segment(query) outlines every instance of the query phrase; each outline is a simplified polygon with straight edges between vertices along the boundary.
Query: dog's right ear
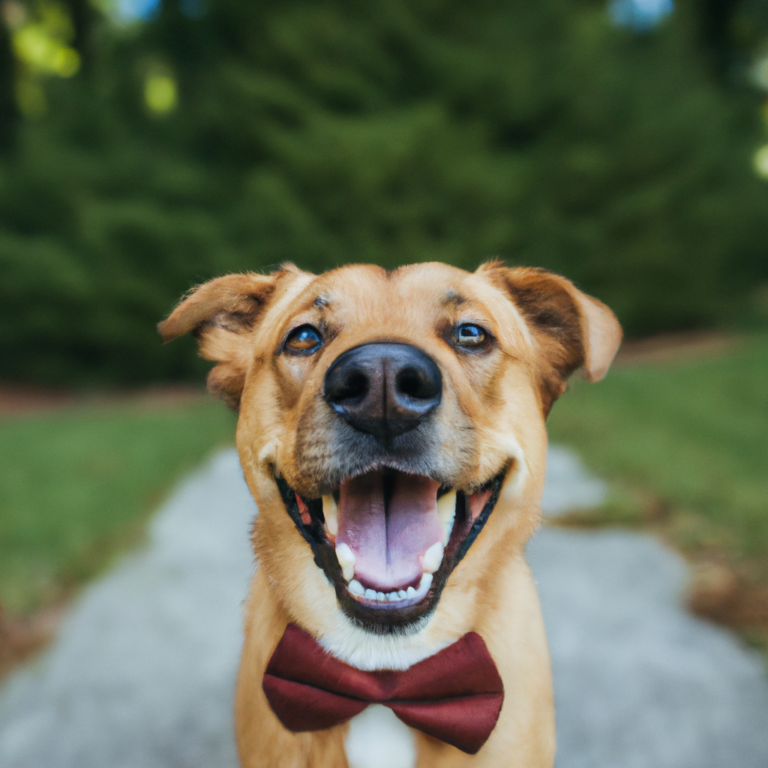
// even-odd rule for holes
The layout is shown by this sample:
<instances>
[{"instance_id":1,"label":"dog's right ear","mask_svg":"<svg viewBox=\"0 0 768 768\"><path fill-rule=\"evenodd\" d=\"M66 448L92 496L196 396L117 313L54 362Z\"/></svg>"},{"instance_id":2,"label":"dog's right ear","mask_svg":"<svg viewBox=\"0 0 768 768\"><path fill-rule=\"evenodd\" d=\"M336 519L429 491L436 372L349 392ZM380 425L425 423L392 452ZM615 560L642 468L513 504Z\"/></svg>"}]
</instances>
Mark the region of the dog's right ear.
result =
<instances>
[{"instance_id":1,"label":"dog's right ear","mask_svg":"<svg viewBox=\"0 0 768 768\"><path fill-rule=\"evenodd\" d=\"M190 332L197 338L201 357L219 363L209 372L207 381L209 391L220 396L234 409L238 408L252 354L251 332L256 326L273 296L279 283L302 273L291 264L269 275L250 273L233 274L214 279L191 290L167 318L157 326L161 335L166 342Z\"/></svg>"}]
</instances>

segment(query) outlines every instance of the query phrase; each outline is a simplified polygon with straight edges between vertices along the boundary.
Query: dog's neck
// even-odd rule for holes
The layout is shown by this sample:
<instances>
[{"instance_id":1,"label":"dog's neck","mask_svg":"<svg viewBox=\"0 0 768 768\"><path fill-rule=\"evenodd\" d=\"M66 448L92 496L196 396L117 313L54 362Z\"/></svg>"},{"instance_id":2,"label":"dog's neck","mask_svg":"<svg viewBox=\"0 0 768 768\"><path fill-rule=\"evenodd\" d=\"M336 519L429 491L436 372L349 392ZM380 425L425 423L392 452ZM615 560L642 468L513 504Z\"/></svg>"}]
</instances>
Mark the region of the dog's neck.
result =
<instances>
[{"instance_id":1,"label":"dog's neck","mask_svg":"<svg viewBox=\"0 0 768 768\"><path fill-rule=\"evenodd\" d=\"M404 670L444 649L460 638L465 632L437 635L426 622L407 633L393 634L375 634L354 625L345 617L341 619L333 629L319 637L320 644L328 652L340 660L360 670L369 671L386 669L395 670Z\"/></svg>"}]
</instances>

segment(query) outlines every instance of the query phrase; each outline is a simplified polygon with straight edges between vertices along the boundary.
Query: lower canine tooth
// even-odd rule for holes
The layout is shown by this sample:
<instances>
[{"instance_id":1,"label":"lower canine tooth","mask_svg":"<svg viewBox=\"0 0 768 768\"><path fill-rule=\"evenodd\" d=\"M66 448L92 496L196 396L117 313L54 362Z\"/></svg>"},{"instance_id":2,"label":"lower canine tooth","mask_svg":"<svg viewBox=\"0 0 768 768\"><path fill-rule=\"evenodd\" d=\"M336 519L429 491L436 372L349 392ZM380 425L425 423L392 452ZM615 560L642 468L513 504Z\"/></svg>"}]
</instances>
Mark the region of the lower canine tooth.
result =
<instances>
[{"instance_id":1,"label":"lower canine tooth","mask_svg":"<svg viewBox=\"0 0 768 768\"><path fill-rule=\"evenodd\" d=\"M345 580L349 582L354 577L354 566L356 562L356 558L350 547L346 543L342 543L337 546L335 552Z\"/></svg>"},{"instance_id":2,"label":"lower canine tooth","mask_svg":"<svg viewBox=\"0 0 768 768\"><path fill-rule=\"evenodd\" d=\"M440 542L436 542L427 549L422 558L423 569L426 573L431 574L438 570L442 561L444 551L444 547Z\"/></svg>"},{"instance_id":3,"label":"lower canine tooth","mask_svg":"<svg viewBox=\"0 0 768 768\"><path fill-rule=\"evenodd\" d=\"M332 495L327 495L322 497L323 514L325 519L325 523L329 533L335 537L338 532L338 511L336 501Z\"/></svg>"},{"instance_id":4,"label":"lower canine tooth","mask_svg":"<svg viewBox=\"0 0 768 768\"><path fill-rule=\"evenodd\" d=\"M428 591L431 586L433 579L432 574L428 573L424 573L421 579L419 586L419 590Z\"/></svg>"},{"instance_id":5,"label":"lower canine tooth","mask_svg":"<svg viewBox=\"0 0 768 768\"><path fill-rule=\"evenodd\" d=\"M365 593L365 589L359 581L354 579L349 582L348 588L350 592L354 595L359 596L363 596Z\"/></svg>"}]
</instances>

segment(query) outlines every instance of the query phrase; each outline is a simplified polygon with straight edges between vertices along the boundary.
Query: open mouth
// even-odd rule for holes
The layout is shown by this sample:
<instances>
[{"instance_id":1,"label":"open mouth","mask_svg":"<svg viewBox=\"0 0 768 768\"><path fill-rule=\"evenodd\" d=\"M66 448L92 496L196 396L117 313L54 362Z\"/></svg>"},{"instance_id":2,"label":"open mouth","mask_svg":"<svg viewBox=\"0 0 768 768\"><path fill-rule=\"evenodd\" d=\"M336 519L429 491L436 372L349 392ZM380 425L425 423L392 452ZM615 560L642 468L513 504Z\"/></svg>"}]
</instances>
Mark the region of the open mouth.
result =
<instances>
[{"instance_id":1,"label":"open mouth","mask_svg":"<svg viewBox=\"0 0 768 768\"><path fill-rule=\"evenodd\" d=\"M480 488L469 492L443 487L434 479L387 468L379 468L344 480L334 493L315 499L303 499L279 477L277 483L287 509L299 530L312 547L315 561L335 588L340 605L349 617L371 631L388 632L403 628L420 620L435 608L448 577L464 556L485 524L496 505L506 469Z\"/></svg>"}]
</instances>

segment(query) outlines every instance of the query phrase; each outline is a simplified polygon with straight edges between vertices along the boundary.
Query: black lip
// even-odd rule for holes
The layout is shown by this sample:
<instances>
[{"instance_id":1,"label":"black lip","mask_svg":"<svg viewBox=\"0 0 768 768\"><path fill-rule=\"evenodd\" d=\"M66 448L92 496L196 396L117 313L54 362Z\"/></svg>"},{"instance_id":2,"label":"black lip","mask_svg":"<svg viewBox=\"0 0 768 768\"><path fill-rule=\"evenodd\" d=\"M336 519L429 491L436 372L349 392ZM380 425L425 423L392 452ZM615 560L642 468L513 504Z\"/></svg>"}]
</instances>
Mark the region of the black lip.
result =
<instances>
[{"instance_id":1,"label":"black lip","mask_svg":"<svg viewBox=\"0 0 768 768\"><path fill-rule=\"evenodd\" d=\"M430 615L437 607L444 587L450 575L465 556L488 520L496 505L507 471L507 467L478 490L492 490L481 513L473 523L467 518L466 493L457 491L456 514L453 531L446 547L440 568L434 573L432 585L426 596L417 604L399 608L396 604L374 608L357 601L349 593L333 546L326 536L324 527L325 523L321 498L303 499L310 513L310 524L305 523L302 519L295 492L282 478L276 476L276 482L288 513L298 530L311 547L315 563L334 587L340 607L352 621L368 631L378 634L391 634L405 631Z\"/></svg>"}]
</instances>

